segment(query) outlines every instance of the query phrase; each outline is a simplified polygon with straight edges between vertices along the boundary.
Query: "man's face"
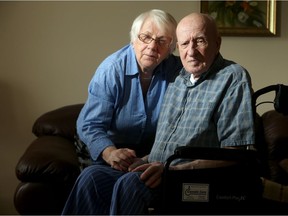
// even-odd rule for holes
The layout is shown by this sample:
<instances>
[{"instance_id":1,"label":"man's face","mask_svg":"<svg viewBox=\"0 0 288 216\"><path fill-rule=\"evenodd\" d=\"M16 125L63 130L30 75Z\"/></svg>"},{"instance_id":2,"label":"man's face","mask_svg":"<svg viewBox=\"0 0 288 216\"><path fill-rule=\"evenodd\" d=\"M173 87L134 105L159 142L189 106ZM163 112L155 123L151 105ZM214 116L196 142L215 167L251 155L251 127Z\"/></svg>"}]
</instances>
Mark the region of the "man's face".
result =
<instances>
[{"instance_id":1,"label":"man's face","mask_svg":"<svg viewBox=\"0 0 288 216\"><path fill-rule=\"evenodd\" d=\"M215 36L214 32L211 32L209 28L205 23L194 20L189 20L180 24L177 29L177 41L178 39L177 45L182 63L187 72L192 73L195 78L200 76L203 73L209 69L215 58L215 57L219 51L220 47L220 43L219 38Z\"/></svg>"},{"instance_id":2,"label":"man's face","mask_svg":"<svg viewBox=\"0 0 288 216\"><path fill-rule=\"evenodd\" d=\"M170 46L172 38L166 32L159 30L155 24L148 19L143 25L141 29L138 37L133 43L133 45L139 66L142 71L153 71L169 54L170 50Z\"/></svg>"}]
</instances>

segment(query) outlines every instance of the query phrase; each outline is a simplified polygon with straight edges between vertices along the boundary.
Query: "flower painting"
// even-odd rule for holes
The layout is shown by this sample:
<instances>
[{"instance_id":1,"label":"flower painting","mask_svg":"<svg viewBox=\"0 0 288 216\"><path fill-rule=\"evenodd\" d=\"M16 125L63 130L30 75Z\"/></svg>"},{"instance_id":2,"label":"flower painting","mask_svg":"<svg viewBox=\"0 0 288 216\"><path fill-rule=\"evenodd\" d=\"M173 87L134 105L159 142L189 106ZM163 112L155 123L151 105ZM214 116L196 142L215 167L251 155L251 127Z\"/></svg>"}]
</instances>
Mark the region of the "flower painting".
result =
<instances>
[{"instance_id":1,"label":"flower painting","mask_svg":"<svg viewBox=\"0 0 288 216\"><path fill-rule=\"evenodd\" d=\"M211 15L215 20L219 28L222 35L246 35L250 36L267 35L274 35L276 32L276 0L258 1L247 0L245 1L233 0L235 1L201 1L201 12L207 13Z\"/></svg>"}]
</instances>

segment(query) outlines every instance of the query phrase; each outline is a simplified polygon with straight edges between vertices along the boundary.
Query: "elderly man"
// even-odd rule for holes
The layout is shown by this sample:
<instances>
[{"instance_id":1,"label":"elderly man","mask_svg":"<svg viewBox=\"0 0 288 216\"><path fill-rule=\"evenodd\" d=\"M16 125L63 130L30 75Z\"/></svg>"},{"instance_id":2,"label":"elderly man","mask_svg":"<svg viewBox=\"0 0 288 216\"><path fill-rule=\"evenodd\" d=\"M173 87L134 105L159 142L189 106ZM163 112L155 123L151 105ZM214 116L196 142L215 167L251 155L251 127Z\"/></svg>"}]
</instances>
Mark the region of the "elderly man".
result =
<instances>
[{"instance_id":1,"label":"elderly man","mask_svg":"<svg viewBox=\"0 0 288 216\"><path fill-rule=\"evenodd\" d=\"M175 149L180 146L210 147L223 148L245 148L249 145L253 145L255 138L251 97L253 92L250 77L247 71L237 63L224 59L220 53L221 39L214 20L210 16L199 13L192 13L185 17L178 23L177 30L178 47L183 68L174 83L170 84L166 92L158 122L155 141L149 156L142 159L143 165L130 166L129 171L118 180L114 187L115 199L112 200L110 214L146 214L147 207L159 192L164 163L169 156L173 154ZM206 160L180 161L172 164L171 169L178 169L216 167L228 165L225 161L210 162Z\"/></svg>"}]
</instances>

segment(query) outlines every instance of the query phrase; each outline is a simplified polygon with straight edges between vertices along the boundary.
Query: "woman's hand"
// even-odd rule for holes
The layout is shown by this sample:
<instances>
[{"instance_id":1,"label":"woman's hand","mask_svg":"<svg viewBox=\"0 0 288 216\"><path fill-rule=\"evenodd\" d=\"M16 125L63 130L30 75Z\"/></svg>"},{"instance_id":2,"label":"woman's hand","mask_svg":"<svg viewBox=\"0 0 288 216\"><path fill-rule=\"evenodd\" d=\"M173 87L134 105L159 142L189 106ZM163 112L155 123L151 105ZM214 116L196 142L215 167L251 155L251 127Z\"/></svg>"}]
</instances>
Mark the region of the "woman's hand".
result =
<instances>
[{"instance_id":1,"label":"woman's hand","mask_svg":"<svg viewBox=\"0 0 288 216\"><path fill-rule=\"evenodd\" d=\"M123 148L117 149L117 148L113 146L112 148L112 146L107 148L102 152L102 158L113 168L122 171L128 171L129 166L135 161L136 155L135 151L127 148Z\"/></svg>"}]
</instances>

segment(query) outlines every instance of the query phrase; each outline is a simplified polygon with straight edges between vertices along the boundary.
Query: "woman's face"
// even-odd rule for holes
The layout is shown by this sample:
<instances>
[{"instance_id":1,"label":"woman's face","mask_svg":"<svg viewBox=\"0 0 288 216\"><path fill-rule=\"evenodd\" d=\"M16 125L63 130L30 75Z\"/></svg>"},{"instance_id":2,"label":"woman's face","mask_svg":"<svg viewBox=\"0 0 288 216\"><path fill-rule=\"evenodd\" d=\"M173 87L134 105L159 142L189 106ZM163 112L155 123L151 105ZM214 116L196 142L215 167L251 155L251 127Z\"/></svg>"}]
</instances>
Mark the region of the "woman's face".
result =
<instances>
[{"instance_id":1,"label":"woman's face","mask_svg":"<svg viewBox=\"0 0 288 216\"><path fill-rule=\"evenodd\" d=\"M137 61L140 68L142 72L151 72L169 55L170 49L170 45L172 40L171 36L166 33L168 32L161 31L151 20L147 19L140 30L140 32L137 39L132 43L135 51Z\"/></svg>"}]
</instances>

